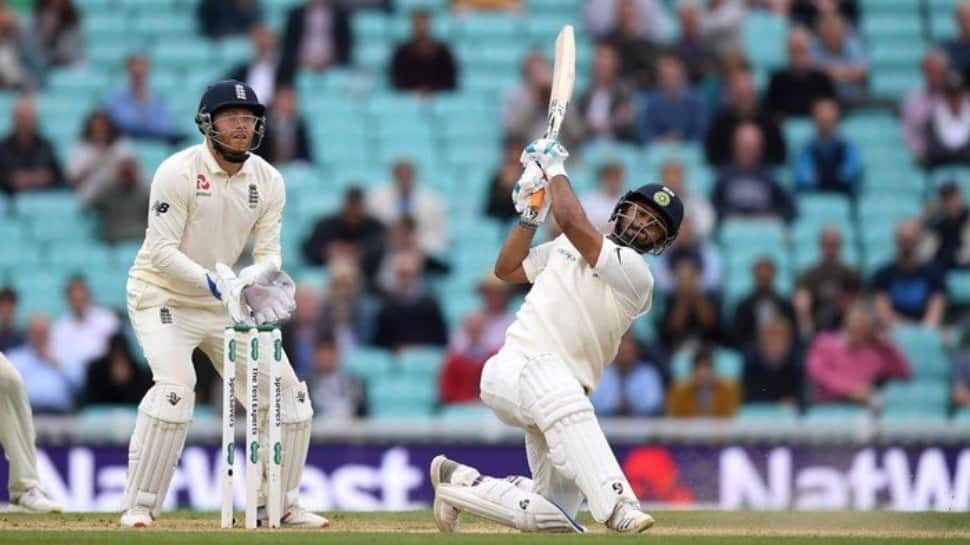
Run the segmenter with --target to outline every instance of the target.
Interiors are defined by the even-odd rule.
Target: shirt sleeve
[[[529,282],[534,283],[536,278],[545,268],[552,251],[555,241],[551,241],[531,248],[522,263],[523,269]]]
[[[264,211],[257,221],[254,230],[254,239],[253,256],[256,263],[271,262],[278,268],[282,267],[280,236],[281,232],[283,209],[285,205],[285,192],[282,177],[277,174],[272,190],[272,194]]]
[[[146,234],[146,245],[149,249],[152,265],[158,270],[176,280],[208,289],[205,278],[206,269],[192,260],[179,249],[188,218],[191,184],[189,179],[181,172],[169,165],[162,165],[156,173],[151,185],[150,196],[151,203],[148,213],[148,226]]]
[[[629,310],[636,315],[643,314],[649,310],[652,302],[654,280],[649,266],[640,254],[629,248],[619,246],[604,236],[602,249],[594,269],[616,292],[627,305]]]

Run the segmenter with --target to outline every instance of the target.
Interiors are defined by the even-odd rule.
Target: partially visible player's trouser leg
[[[309,446],[313,411],[306,384],[298,380],[284,351],[282,358],[280,374],[281,380],[281,438],[282,448],[281,483],[284,494],[284,511],[297,502],[302,471],[305,465]],[[199,348],[209,357],[220,376],[222,372],[222,361],[224,349],[223,336],[228,320],[224,312],[211,317],[209,332]],[[269,368],[260,367],[258,416],[261,422],[266,422],[269,409]],[[237,362],[235,388],[236,398],[245,405],[246,372],[244,359]],[[261,426],[261,452],[271,452],[267,445],[266,426]],[[259,495],[260,504],[265,505],[266,490],[262,486]],[[265,471],[265,463],[268,458],[264,456],[260,471]],[[264,477],[262,483],[268,482]]]
[[[204,325],[197,311],[165,306],[158,306],[136,309],[129,305],[129,315],[135,332],[152,372],[154,383],[139,405],[135,428],[129,447],[129,464],[126,490],[122,504],[123,512],[139,506],[149,509],[153,518],[157,517],[164,501],[177,463],[183,449],[188,428],[193,414],[196,377],[191,358],[193,350],[201,341],[204,335]]]
[[[482,384],[482,399],[506,422],[529,428],[536,428],[543,436],[548,447],[547,461],[556,472],[547,474],[573,482],[586,498],[594,519],[603,524],[610,518],[619,501],[638,502],[601,430],[594,414],[592,405],[579,383],[559,357],[553,354],[542,354],[527,360],[513,356],[503,356],[504,361],[489,361],[483,371]],[[539,481],[536,486],[551,495],[557,494],[555,488],[563,485],[561,481],[551,478],[546,482]]]
[[[0,444],[9,463],[9,473],[8,486],[10,498],[14,500],[29,490],[39,486],[35,445],[35,436],[31,409],[20,374],[0,352]]]

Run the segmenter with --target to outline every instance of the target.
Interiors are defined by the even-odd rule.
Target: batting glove
[[[525,166],[529,163],[537,163],[541,169],[547,181],[551,181],[555,176],[562,175],[566,175],[564,164],[565,160],[569,157],[568,151],[556,140],[542,138],[534,141],[525,148],[520,158],[521,163]]]
[[[530,204],[533,194],[546,188],[547,182],[538,164],[532,162],[526,164],[522,174],[513,187],[512,198],[516,210],[520,215],[520,219],[529,225],[538,226],[542,224],[547,216],[551,205],[551,198],[547,191],[544,195],[542,205],[537,210],[532,208]]]

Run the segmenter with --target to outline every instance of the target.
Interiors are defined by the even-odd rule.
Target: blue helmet
[[[253,141],[250,146],[250,151],[257,149],[261,143],[265,133],[266,117],[266,107],[260,103],[253,89],[245,83],[237,80],[229,79],[215,82],[208,86],[200,101],[195,118],[196,125],[201,133],[212,141],[218,151],[232,160],[234,155],[236,159],[243,160],[247,154],[241,154],[228,150],[217,138],[217,134],[213,125],[213,116],[219,111],[225,108],[236,107],[242,107],[250,109],[257,119]]]
[[[652,183],[644,185],[623,195],[617,203],[609,220],[614,223],[612,237],[619,242],[641,253],[650,253],[658,256],[675,241],[684,215],[684,208],[681,199],[671,190],[664,185]],[[633,206],[644,206],[658,215],[665,234],[663,239],[646,244],[639,243],[639,236],[652,222],[645,224],[634,230],[632,222],[635,216],[627,215]],[[618,221],[622,218],[627,218],[626,223]]]

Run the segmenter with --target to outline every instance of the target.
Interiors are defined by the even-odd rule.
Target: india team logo
[[[664,191],[657,191],[653,196],[654,201],[658,204],[662,206],[668,206],[670,203],[670,195]]]

